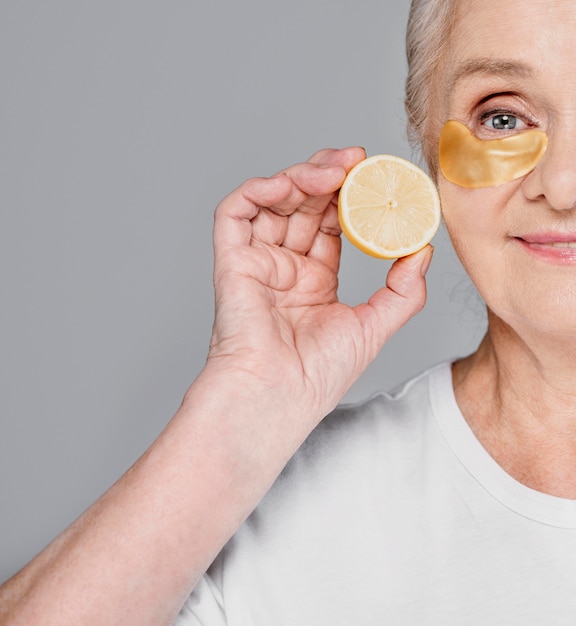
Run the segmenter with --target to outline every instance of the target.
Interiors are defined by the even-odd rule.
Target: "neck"
[[[519,481],[534,489],[562,497],[576,499],[576,347],[564,338],[545,337],[541,341],[527,333],[522,337],[509,326],[489,312],[488,332],[478,349],[473,355],[455,364],[453,374],[456,399],[468,423],[484,447],[506,471]]]

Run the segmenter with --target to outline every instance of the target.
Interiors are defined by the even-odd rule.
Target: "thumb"
[[[396,260],[391,267],[387,276],[386,287],[380,289],[369,299],[367,303],[358,307],[358,314],[361,320],[366,335],[367,345],[371,347],[373,358],[391,336],[412,317],[422,309],[426,301],[426,290],[425,275],[430,265],[433,253],[433,247],[429,244],[419,251],[413,254]]]

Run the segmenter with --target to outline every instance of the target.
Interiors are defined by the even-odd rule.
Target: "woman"
[[[410,74],[407,93],[409,119],[440,188],[445,220],[457,252],[488,306],[489,329],[477,352],[465,359],[426,371],[392,396],[380,395],[359,406],[343,406],[323,420],[393,332],[423,306],[431,248],[394,263],[384,288],[354,310],[336,301],[339,244],[334,197],[348,170],[365,156],[360,148],[321,152],[269,179],[251,179],[226,198],[217,210],[214,235],[217,314],[206,368],[189,390],[177,415],[140,461],[91,509],[2,589],[0,624],[201,624],[569,624],[576,618],[576,414],[574,393],[576,230],[575,101],[576,8],[570,0],[415,0],[409,30]],[[483,142],[536,129],[547,134],[547,150],[531,171],[494,186],[489,179],[474,189],[446,179],[437,156],[441,130],[449,119],[457,121]]]

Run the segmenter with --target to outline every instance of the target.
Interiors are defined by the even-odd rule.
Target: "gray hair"
[[[408,137],[413,147],[419,147],[432,173],[435,174],[437,157],[435,153],[433,140],[435,135],[434,120],[431,115],[432,107],[431,101],[434,94],[434,75],[446,50],[452,28],[456,6],[455,0],[412,0],[409,15],[406,36],[406,50],[408,65],[408,73],[405,89],[405,103],[408,127]]]

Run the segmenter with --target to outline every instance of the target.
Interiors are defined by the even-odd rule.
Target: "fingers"
[[[323,218],[323,214],[341,185],[349,169],[366,155],[361,147],[340,150],[324,150],[314,154],[308,162],[296,164],[269,178],[254,178],[247,181],[223,200],[217,208],[215,228],[215,244],[229,245],[248,244],[252,238],[276,244],[280,243],[297,252],[306,253],[311,246]],[[263,208],[278,216],[290,218],[288,222],[277,221],[264,214]],[[329,227],[334,229],[338,226],[333,224]]]
[[[323,164],[334,165],[338,165],[342,167],[348,172],[358,163],[366,158],[366,153],[364,148],[355,146],[343,149],[324,149],[317,152],[308,159],[308,162],[321,165]]]
[[[426,300],[426,286],[424,277],[432,259],[433,249],[431,245],[427,246],[415,254],[396,260],[388,273],[386,287],[379,290],[371,297],[367,304],[359,305],[357,311],[367,335],[367,345],[372,346],[374,353],[370,356],[373,358],[389,338],[412,317],[423,308]]]
[[[315,213],[323,211],[326,206],[326,195],[331,194],[339,188],[343,182],[346,174],[359,162],[366,157],[365,149],[358,147],[352,147],[343,149],[324,149],[314,154],[307,162],[294,165],[281,172],[290,177],[298,188],[307,195],[295,196],[291,199],[297,202],[300,211],[304,213]],[[323,182],[323,172],[339,171],[339,176],[334,187],[327,188],[324,184],[322,188],[317,184]],[[287,206],[289,212],[291,207]],[[337,169],[342,168],[343,172]]]
[[[317,152],[307,162],[295,164],[268,178],[254,178],[247,181],[223,200],[219,207],[220,211],[238,217],[252,218],[260,207],[268,207],[282,214],[289,214],[298,208],[305,210],[311,206],[310,199],[319,196],[324,196],[332,193],[340,187],[346,174],[351,168],[366,156],[363,148],[353,147],[342,149],[328,149]]]
[[[214,243],[216,254],[222,249],[230,246],[249,245],[252,238],[253,230],[252,220],[258,215],[262,207],[273,206],[287,197],[291,193],[292,183],[287,176],[275,176],[271,178],[257,178],[249,179],[222,200],[216,210],[214,228]]]
[[[340,236],[341,232],[338,219],[338,211],[336,199],[333,200],[323,214],[321,222],[316,233],[307,249],[307,256],[318,260],[334,268],[334,271],[338,271],[340,260],[341,244],[341,240]]]
[[[317,214],[322,212],[335,191],[339,189],[344,181],[346,174],[345,168],[338,164],[331,164],[327,163],[317,164],[307,162],[294,165],[282,171],[280,175],[288,178],[292,183],[292,187],[288,196],[269,208],[280,215],[292,215],[296,210],[304,214]]]

